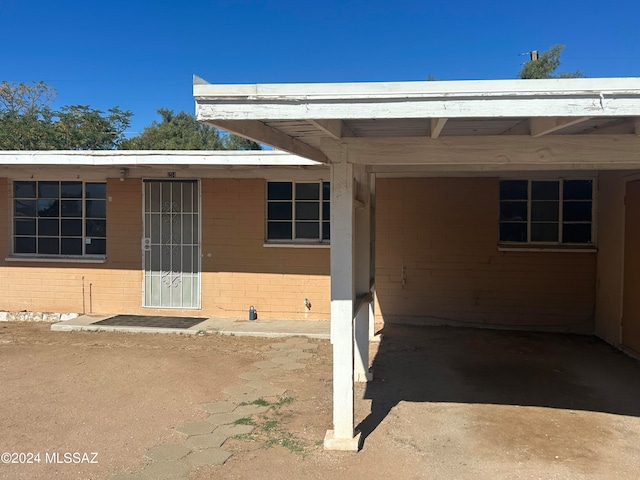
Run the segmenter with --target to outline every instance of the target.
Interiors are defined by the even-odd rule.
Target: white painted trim
[[[213,97],[232,99],[244,98],[249,100],[272,99],[283,101],[297,99],[360,99],[364,98],[381,99],[425,97],[467,97],[472,96],[491,97],[495,96],[570,95],[591,94],[595,92],[606,94],[637,94],[640,90],[640,78],[615,78],[516,80],[470,80],[456,81],[372,82],[284,84],[211,84],[202,79],[194,81],[193,92],[197,100]]]
[[[307,244],[303,243],[286,243],[282,242],[278,243],[265,242],[262,247],[273,248],[308,248],[306,249],[313,248],[330,248],[330,243],[311,243]]]
[[[247,151],[175,151],[171,150],[163,151],[134,151],[120,150],[118,151],[0,151],[0,166],[20,166],[25,167],[33,165],[44,166],[101,166],[105,167],[114,166],[122,167],[175,165],[193,167],[220,166],[317,166],[321,163],[277,150]]]
[[[561,248],[557,246],[543,247],[531,247],[530,244],[526,244],[529,246],[523,247],[514,247],[508,246],[498,245],[498,251],[507,252],[526,252],[569,253],[597,253],[597,248],[593,246],[589,246],[588,248],[574,248],[576,247]]]
[[[106,262],[106,256],[87,257],[67,256],[52,257],[38,256],[25,256],[12,255],[5,257],[5,262],[16,262],[61,263],[92,263],[97,264]]]

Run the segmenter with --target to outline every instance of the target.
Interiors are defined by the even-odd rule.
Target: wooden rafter
[[[530,126],[531,136],[538,137],[552,133],[563,129],[586,121],[593,117],[536,117],[530,119]]]
[[[446,118],[432,118],[430,122],[431,126],[431,128],[430,135],[432,139],[436,139],[438,138],[448,119]]]

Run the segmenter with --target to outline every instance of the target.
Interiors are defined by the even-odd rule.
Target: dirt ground
[[[275,380],[287,388],[286,396],[292,400],[271,411],[269,420],[257,419],[257,434],[228,440],[223,447],[234,454],[224,465],[191,470],[190,479],[341,479],[349,477],[399,479],[594,478],[601,479],[637,478],[640,467],[640,364],[598,341],[585,337],[441,328],[387,328],[381,344],[372,346],[375,382],[356,387],[356,421],[365,438],[362,452],[324,452],[321,441],[331,424],[331,348],[328,341],[312,341],[320,346],[305,369],[288,372]],[[201,404],[225,399],[222,388],[243,383],[238,374],[255,370],[252,363],[262,361],[273,340],[241,337],[71,332],[50,332],[48,324],[0,322],[0,452],[98,453],[97,464],[44,464],[14,465],[0,464],[0,479],[104,479],[115,473],[139,471],[145,464],[144,452],[153,446],[183,441],[175,426],[205,417]]]

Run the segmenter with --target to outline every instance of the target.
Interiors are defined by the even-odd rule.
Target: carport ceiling
[[[327,143],[371,139],[425,138],[435,142],[445,138],[476,137],[525,137],[532,138],[585,135],[640,135],[640,78],[626,78],[420,82],[316,84],[234,85],[213,85],[195,76],[194,89],[198,119],[223,129],[298,155],[322,162],[326,161]]]

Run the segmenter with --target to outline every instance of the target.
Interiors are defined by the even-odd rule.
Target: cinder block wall
[[[495,178],[424,178],[419,179],[378,179],[376,185],[377,202],[376,239],[376,288],[378,304],[377,315],[386,322],[502,326],[507,327],[546,328],[592,334],[594,325],[596,253],[498,252],[499,179]]]
[[[258,310],[259,318],[329,319],[330,307],[329,248],[292,248],[264,247],[265,201],[265,181],[260,179],[243,180],[231,179],[202,179],[202,271],[203,311],[212,316],[247,318],[250,304]],[[311,302],[311,309],[307,310],[305,306],[305,298]]]
[[[107,179],[107,261],[99,264],[81,263],[8,262],[4,258],[9,252],[9,227],[11,206],[9,181],[0,179],[0,273],[0,310],[15,311],[21,310],[64,313],[74,312],[189,315],[247,319],[250,304],[256,308],[260,318],[329,319],[330,307],[329,249],[273,248],[264,247],[265,180],[205,179],[201,181],[202,267],[202,310],[151,309],[142,307],[142,180],[133,178],[122,182],[118,179]],[[305,308],[305,298],[311,302],[311,310]]]

